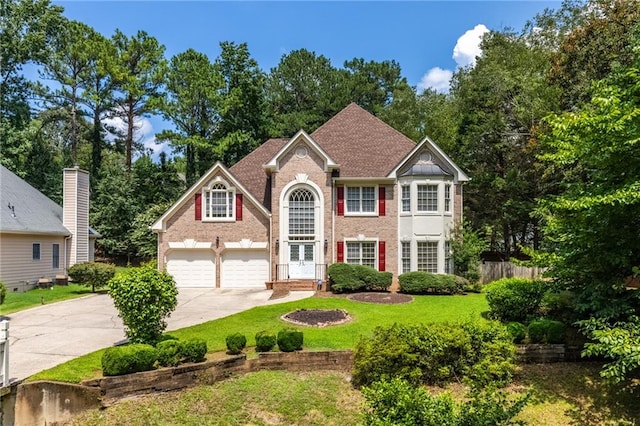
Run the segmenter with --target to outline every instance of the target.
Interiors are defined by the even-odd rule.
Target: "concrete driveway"
[[[114,344],[125,339],[123,325],[110,297],[104,293],[62,302],[54,303],[11,314],[2,319],[10,319],[9,333],[10,339],[9,364],[9,376],[11,381],[21,380],[31,375],[77,357]],[[248,290],[183,288],[179,290],[177,308],[170,317],[167,330],[174,330],[234,314],[258,306],[304,299],[313,295],[311,291],[290,292],[287,297],[270,300],[272,290]]]

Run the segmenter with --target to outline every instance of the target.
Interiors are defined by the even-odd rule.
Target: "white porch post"
[[[0,386],[4,387],[9,385],[9,321],[5,320],[0,321]]]

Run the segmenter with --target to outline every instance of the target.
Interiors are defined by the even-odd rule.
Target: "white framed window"
[[[444,211],[448,213],[452,212],[451,211],[451,185],[448,184],[444,186]]]
[[[58,244],[53,244],[52,247],[52,268],[55,269],[59,269],[59,259],[60,261],[59,253],[60,245]]]
[[[32,260],[35,261],[39,261],[41,257],[41,247],[40,243],[33,243],[32,246]]]
[[[373,267],[371,268],[376,268],[376,241],[348,241],[346,244],[346,254],[345,259],[347,264],[358,264]]]
[[[432,273],[438,273],[438,241],[418,241],[417,244],[417,270]]]
[[[289,197],[289,237],[311,236],[315,235],[315,198],[313,193],[309,189],[302,188],[292,191]]]
[[[449,241],[445,241],[444,246],[444,257],[445,262],[444,266],[445,270],[444,272],[447,274],[453,274],[454,272],[453,263],[453,259],[451,247],[451,242]]]
[[[403,241],[405,242],[401,242],[401,253],[402,269],[402,273],[409,272],[411,269],[411,242],[407,241]]]
[[[376,214],[376,186],[364,186],[362,187],[346,187],[346,214]]]
[[[225,183],[219,182],[212,185],[209,189],[205,189],[203,199],[203,204],[204,218],[208,220],[214,220],[227,221],[235,219],[234,212],[234,205],[235,193],[234,189],[229,187]]]
[[[402,212],[410,212],[411,210],[411,190],[410,185],[403,185],[401,191],[401,200]]]
[[[417,212],[438,212],[438,185],[433,185],[429,184],[427,185],[417,185]]]

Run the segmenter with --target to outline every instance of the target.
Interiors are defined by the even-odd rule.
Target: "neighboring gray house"
[[[89,173],[76,167],[63,170],[63,208],[0,164],[0,280],[5,283],[9,291],[23,291],[32,288],[40,278],[55,279],[56,275],[66,275],[68,268],[77,263],[94,260],[95,239],[101,235],[88,226],[89,200]]]

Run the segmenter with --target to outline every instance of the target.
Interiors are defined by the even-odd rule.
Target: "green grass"
[[[276,332],[290,324],[280,319],[281,316],[296,309],[345,309],[353,319],[349,322],[341,325],[322,328],[310,327],[298,327],[304,331],[304,348],[310,350],[337,349],[352,349],[361,337],[370,335],[376,326],[384,326],[396,323],[410,323],[479,320],[482,313],[489,309],[484,294],[470,294],[462,296],[416,296],[412,303],[391,305],[355,302],[344,298],[332,297],[316,297],[288,303],[257,307],[225,318],[170,332],[172,336],[182,339],[198,337],[206,340],[209,352],[226,350],[225,337],[236,332],[246,335],[248,346],[255,346],[255,335],[258,331],[265,330]],[[94,377],[96,371],[100,369],[100,356],[94,353],[70,361],[32,376],[29,380],[54,380],[70,382],[78,382],[85,378]]]
[[[74,284],[70,284],[66,286],[54,286],[50,289],[35,289],[20,293],[16,292],[7,292],[6,298],[4,304],[0,305],[0,314],[5,315],[41,305],[81,297],[92,293],[90,287]]]
[[[124,424],[132,426],[153,425],[303,425],[354,425],[358,423],[363,399],[359,392],[353,389],[345,376],[337,373],[291,373],[280,371],[263,371],[234,378],[208,386],[201,386],[181,391],[140,398],[118,404],[105,410],[91,410],[72,420],[74,425],[107,425]]]

